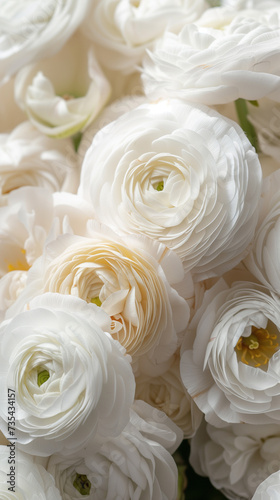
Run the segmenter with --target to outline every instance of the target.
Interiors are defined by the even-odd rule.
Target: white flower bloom
[[[206,7],[204,0],[198,0],[194,2],[188,0],[137,0],[94,0],[90,13],[83,25],[86,35],[94,41],[98,48],[98,54],[102,63],[111,69],[129,73],[133,72],[141,62],[147,48],[152,47],[154,42],[162,35],[167,26],[181,26],[197,19]]]
[[[121,343],[132,357],[134,369],[154,374],[165,371],[166,365],[178,346],[178,334],[186,329],[189,318],[189,305],[171,286],[182,280],[184,276],[182,265],[177,255],[167,250],[165,246],[144,238],[127,237],[121,240],[116,235],[94,225],[91,237],[84,237],[65,235],[59,238],[48,246],[43,257],[34,266],[25,290],[8,314],[13,315],[29,301],[31,297],[39,293],[48,292],[74,295],[86,301],[95,303],[111,317],[112,322],[110,331],[113,337]]]
[[[236,10],[251,9],[257,9],[263,11],[269,9],[279,9],[279,1],[277,0],[221,0],[221,5],[226,7],[230,7]]]
[[[0,134],[0,193],[4,204],[4,196],[11,191],[23,186],[36,186],[45,187],[53,192],[63,190],[72,192],[76,191],[79,173],[76,163],[75,152],[71,141],[66,139],[58,142],[54,139],[48,138],[39,132],[29,122],[24,122],[18,126],[9,134]]]
[[[97,133],[82,165],[81,182],[78,193],[93,204],[98,219],[121,233],[142,233],[160,241],[177,252],[182,259],[186,270],[192,269],[198,279],[203,279],[226,271],[239,262],[252,238],[257,220],[258,208],[261,186],[261,170],[258,158],[242,130],[237,124],[203,106],[194,107],[180,100],[161,100],[155,103],[144,104],[122,116]]]
[[[34,462],[30,456],[20,451],[14,446],[6,446],[2,445],[0,448],[0,497],[4,500],[16,500],[62,500],[60,493],[55,484],[53,476],[45,470],[43,466]]]
[[[45,188],[31,186],[19,188],[6,195],[6,205],[0,207],[0,217],[1,221],[0,236],[1,251],[0,262],[0,277],[11,271],[22,270],[28,270],[35,260],[42,255],[45,242],[65,232],[69,233],[82,234],[86,231],[86,225],[88,220],[93,217],[93,211],[90,205],[75,195],[68,193],[52,193]]]
[[[67,40],[77,28],[86,16],[92,0],[83,0],[82,2],[77,0],[45,0],[43,3],[36,0],[0,0],[0,7],[1,14],[0,21],[0,30],[1,34],[0,47],[0,83],[8,80],[18,69],[31,62],[48,56],[58,52]]]
[[[280,102],[280,71],[278,66],[280,27],[280,11],[264,14],[260,11],[238,12],[226,9],[216,10],[198,23],[185,26],[178,35],[167,31],[155,48],[144,61],[143,79],[145,91],[148,96],[153,98],[164,97],[179,97],[187,100],[210,105],[221,104],[233,101],[239,98],[255,100],[265,96]]]
[[[47,467],[54,477],[56,485],[60,491],[63,500],[76,500],[85,496],[89,499],[100,500],[108,499],[113,500],[176,500],[177,486],[177,469],[174,461],[170,454],[180,444],[182,437],[179,429],[161,412],[156,411],[141,401],[136,401],[130,413],[130,420],[123,432],[117,437],[100,442],[100,448],[96,451],[92,450],[89,442],[87,449],[72,457],[66,457],[62,455],[53,455],[49,460]]]
[[[253,497],[252,496],[252,500],[276,500],[279,498],[280,492],[280,471],[278,470],[272,474],[264,481],[261,484],[257,489]]]
[[[264,180],[262,197],[261,202],[261,210],[258,224],[256,230],[250,253],[244,261],[245,265],[256,278],[262,283],[269,288],[280,294],[280,260],[279,249],[280,227],[280,171],[278,170]]]
[[[0,259],[0,314],[4,314],[7,309],[13,304],[25,287],[27,276],[27,271],[43,253],[44,245],[56,238],[60,234],[66,233],[85,234],[88,220],[93,217],[93,211],[90,205],[75,195],[62,192],[52,193],[45,188],[35,187],[23,187],[9,193],[6,197],[6,205],[0,208],[0,218],[1,222],[0,235],[1,254]]]
[[[279,168],[280,146],[280,105],[268,99],[261,99],[258,103],[258,107],[248,104],[248,112],[249,110],[248,118],[254,126],[257,133],[260,150],[264,153],[274,158],[276,162],[277,168]]]
[[[23,68],[18,74],[15,80],[15,98],[20,107],[25,111],[33,125],[46,135],[57,138],[66,137],[84,129],[92,122],[106,103],[110,95],[110,85],[101,70],[95,58],[93,47],[79,33],[74,35],[58,54],[54,57]]]
[[[26,452],[40,456],[48,456],[63,449],[72,452],[84,446],[91,436],[114,436],[119,434],[128,422],[129,410],[134,398],[135,383],[130,364],[130,357],[124,355],[124,349],[105,332],[110,330],[110,319],[106,313],[92,304],[87,304],[77,298],[55,294],[45,294],[35,298],[28,306],[28,310],[16,316],[11,320],[2,322],[0,329],[1,347],[0,355],[1,361],[0,388],[2,401],[7,400],[7,388],[14,388],[16,403],[15,422],[17,446]],[[2,433],[7,434],[8,405],[3,404],[0,409],[0,422]]]
[[[169,369],[165,371],[161,376],[154,377],[143,375],[136,378],[136,389],[135,398],[145,401],[152,406],[164,412],[184,433],[184,438],[189,438],[193,436],[200,424],[202,417],[202,413],[198,408],[183,386],[180,374],[180,369],[179,365],[180,361],[179,356],[175,356],[174,360]]]
[[[242,499],[251,500],[257,486],[271,474],[280,468],[279,448],[280,444],[280,425],[265,425],[233,424],[222,429],[215,428],[209,424],[202,424],[195,436],[191,441],[190,463],[198,474],[208,476],[215,487],[223,492],[227,498],[238,500]]]
[[[181,374],[183,382],[188,391],[204,414],[207,421],[218,428],[228,423],[242,423],[263,424],[280,423],[280,385],[279,380],[280,358],[280,298],[274,294],[270,295],[269,290],[251,283],[237,283],[230,289],[221,281],[205,294],[203,303],[186,335],[182,349],[181,366]]]

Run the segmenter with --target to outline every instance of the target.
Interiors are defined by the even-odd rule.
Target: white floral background
[[[280,497],[280,77],[280,0],[0,0],[0,487],[0,498],[27,500],[177,500],[190,499],[274,500]]]

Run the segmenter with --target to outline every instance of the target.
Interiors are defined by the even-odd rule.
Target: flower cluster
[[[190,442],[190,457],[181,457],[231,500],[274,499],[280,495],[280,173],[280,9],[279,0],[81,0],[28,0],[0,0],[0,397],[0,497],[51,500],[182,500],[189,487],[179,477],[178,449],[184,438]]]

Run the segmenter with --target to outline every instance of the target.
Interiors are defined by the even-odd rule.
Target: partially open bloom
[[[48,462],[47,469],[54,476],[56,485],[60,492],[63,500],[74,500],[79,499],[83,496],[91,500],[117,499],[134,500],[176,500],[177,486],[177,469],[171,454],[181,442],[182,435],[179,429],[161,412],[155,410],[148,405],[141,401],[136,401],[130,412],[130,421],[120,435],[114,438],[109,438],[102,441],[97,451],[92,450],[90,441],[87,448],[74,456],[53,455]]]
[[[193,272],[198,280],[219,274],[233,267],[242,259],[252,238],[257,220],[261,186],[261,168],[256,154],[241,128],[234,122],[203,106],[194,107],[180,100],[173,99],[144,104],[126,113],[97,133],[86,155],[82,166],[81,181],[78,194],[91,202],[100,221],[123,233],[141,233],[160,241],[177,252],[184,262],[184,268]]]
[[[82,131],[92,122],[106,103],[110,95],[110,86],[95,58],[93,47],[79,34],[75,34],[57,55],[29,66],[25,66],[17,75],[15,81],[15,97],[19,105],[27,114],[29,119],[36,128],[48,136],[58,138],[70,136],[81,130]],[[64,71],[59,71],[62,66]]]
[[[143,80],[146,94],[151,98],[164,97],[179,97],[187,100],[209,105],[222,104],[241,98],[252,100],[268,97],[279,102],[280,98],[280,74],[278,61],[280,28],[280,11],[263,14],[260,10],[239,11],[218,8],[211,12],[194,24],[187,25],[177,34],[167,31],[155,48],[144,61]]]
[[[0,30],[1,34],[0,47],[0,84],[4,82],[20,68],[29,63],[48,56],[59,51],[66,41],[77,28],[83,20],[87,13],[91,0],[83,0],[82,2],[77,0],[46,0],[43,2],[20,0],[1,0],[0,5],[1,16],[0,21]]]
[[[83,234],[86,229],[86,224],[90,217],[93,217],[93,211],[90,205],[73,194],[61,192],[52,193],[46,188],[32,186],[24,187],[11,191],[6,197],[6,205],[0,207],[0,217],[1,221],[0,236],[1,251],[0,260],[0,278],[8,272],[19,270],[28,270],[35,260],[42,255],[45,243],[63,232],[79,234]]]
[[[222,429],[216,428],[208,424],[203,423],[194,437],[191,441],[190,463],[198,474],[208,476],[214,486],[223,492],[227,498],[238,500],[243,499],[250,500],[259,484],[263,481],[280,467],[279,451],[280,441],[280,431],[279,424],[262,425],[240,424],[232,424]]]
[[[55,485],[54,478],[42,465],[38,464],[28,455],[23,452],[16,449],[15,440],[12,444],[8,446],[0,445],[0,495],[1,499],[10,500],[18,499],[23,500],[62,500],[59,490]]]
[[[106,332],[110,330],[110,319],[106,313],[92,304],[87,304],[78,298],[53,294],[44,294],[31,301],[26,311],[7,321],[2,322],[0,329],[1,349],[0,353],[1,365],[0,383],[1,401],[6,401],[8,388],[14,391],[16,403],[15,422],[17,446],[26,452],[43,457],[62,450],[74,452],[81,447],[93,436],[116,436],[123,430],[129,419],[129,409],[133,401],[135,384],[129,358],[119,343]],[[8,406],[3,404],[0,409],[0,422],[2,433],[7,434]]]
[[[79,172],[76,164],[75,153],[72,143],[66,139],[59,142],[45,136],[38,131],[28,122],[24,122],[19,125],[9,134],[0,134],[0,196],[1,194],[0,204],[4,204],[3,197],[11,191],[23,186],[35,186],[44,187],[52,192],[64,190],[71,192],[75,192],[77,187]]]
[[[28,271],[38,257],[42,255],[45,243],[54,239],[60,234],[64,233],[85,234],[87,221],[93,216],[92,207],[87,203],[73,194],[62,192],[52,193],[45,188],[35,187],[20,187],[6,195],[6,205],[0,208],[0,218],[1,222],[0,235],[1,252],[0,257],[0,314],[4,314],[7,308],[11,306],[25,287]]]
[[[221,280],[210,291],[205,293],[202,305],[194,318],[190,329],[185,336],[181,360],[181,374],[183,382],[188,391],[205,415],[206,421],[217,427],[221,427],[228,423],[242,423],[263,424],[280,423],[280,386],[279,379],[280,355],[280,298],[265,288],[251,283],[236,283],[229,289]],[[196,335],[192,346],[193,335],[196,331]]]
[[[245,260],[245,264],[252,274],[254,274],[259,281],[269,288],[280,294],[280,273],[279,250],[280,226],[280,171],[278,170],[265,179],[263,185],[263,191],[261,201],[261,208],[259,220],[250,252]]]
[[[88,37],[92,39],[98,48],[97,52],[102,63],[111,69],[120,70],[126,74],[136,70],[137,66],[141,64],[146,49],[153,46],[154,42],[161,37],[167,26],[178,26],[196,20],[206,7],[206,2],[202,0],[193,1],[189,0],[143,0],[94,0],[89,15],[83,24],[84,30]]]
[[[165,364],[172,356],[178,345],[178,334],[186,329],[189,318],[189,307],[186,301],[172,288],[172,284],[180,282],[184,276],[182,265],[177,255],[169,251],[166,247],[144,237],[138,238],[128,237],[121,239],[97,225],[93,227],[93,231],[90,237],[63,235],[47,247],[44,257],[37,261],[25,291],[20,298],[20,303],[25,304],[30,298],[30,294],[48,292],[74,295],[89,303],[96,304],[111,317],[110,334],[122,344],[133,359],[134,369],[154,374],[165,369]]]

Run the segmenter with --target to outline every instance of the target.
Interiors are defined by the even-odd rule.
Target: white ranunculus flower
[[[6,81],[23,66],[34,61],[51,55],[59,51],[64,44],[81,23],[87,14],[92,0],[45,0],[43,3],[37,0],[0,0],[0,30],[1,34],[0,45],[0,83]]]
[[[156,411],[142,401],[136,401],[130,412],[130,420],[126,427],[119,436],[100,441],[100,448],[96,451],[92,450],[90,441],[86,449],[75,455],[66,457],[61,454],[51,456],[46,469],[54,476],[56,485],[60,492],[63,500],[77,500],[85,496],[89,499],[100,500],[108,499],[113,500],[176,500],[177,486],[177,467],[170,453],[174,451],[182,440],[182,433],[166,416],[163,412]]]
[[[277,0],[221,0],[221,5],[226,7],[230,7],[236,10],[251,9],[258,9],[262,11],[264,10],[271,9],[279,9],[279,1]]]
[[[189,438],[193,436],[200,424],[202,417],[202,412],[198,409],[196,405],[184,388],[180,375],[180,360],[179,356],[175,355],[174,359],[169,369],[165,371],[162,375],[155,377],[144,375],[139,376],[136,380],[136,390],[135,395],[136,399],[140,399],[146,402],[152,406],[164,412],[184,433],[184,438]]]
[[[155,48],[144,61],[143,78],[145,92],[150,98],[167,97],[179,97],[191,101],[211,105],[227,103],[240,98],[251,100],[259,99],[266,96],[280,102],[280,77],[279,62],[280,12],[264,13],[258,10],[237,12],[233,9],[216,8],[196,23],[185,26],[178,35],[167,31]]]
[[[144,104],[122,116],[96,134],[91,147],[87,151],[82,167],[81,182],[78,193],[93,204],[97,219],[123,233],[142,233],[162,242],[168,247],[176,251],[183,260],[186,270],[192,269],[198,280],[225,272],[241,260],[253,236],[257,218],[261,186],[261,170],[257,155],[241,129],[236,123],[203,106],[192,106],[180,100],[160,100],[155,103]]]
[[[234,500],[246,499],[251,500],[257,486],[271,474],[280,468],[279,448],[280,444],[280,429],[279,424],[263,425],[233,424],[222,429],[215,428],[209,424],[203,423],[194,437],[191,441],[190,463],[199,475],[208,476],[215,487],[223,492],[227,498]]]
[[[269,288],[280,294],[280,261],[279,250],[280,228],[280,171],[279,170],[264,179],[261,203],[261,210],[259,220],[250,252],[244,262],[246,266],[255,277],[262,283]]]
[[[33,266],[25,291],[7,314],[13,315],[29,301],[31,297],[39,293],[48,292],[74,295],[86,301],[95,303],[111,317],[112,322],[110,331],[114,339],[118,340],[132,357],[134,370],[153,374],[162,373],[179,344],[178,336],[187,326],[189,318],[189,305],[172,287],[185,278],[182,265],[177,255],[156,242],[143,237],[128,237],[121,239],[95,224],[90,237],[71,236],[66,234],[47,246],[44,256]]]
[[[132,73],[141,62],[147,48],[152,47],[155,41],[160,38],[168,26],[179,26],[196,20],[207,6],[204,0],[197,0],[193,2],[189,0],[138,0],[94,0],[90,13],[83,25],[86,35],[94,41],[98,49],[98,55],[102,64],[114,70],[120,70],[125,73]]]
[[[25,452],[40,456],[47,456],[62,450],[72,453],[84,446],[91,436],[114,436],[119,434],[128,422],[129,410],[134,398],[135,381],[130,364],[130,357],[125,355],[125,349],[109,335],[111,323],[109,316],[95,305],[86,303],[75,297],[64,296],[57,294],[45,294],[37,297],[28,304],[28,309],[11,320],[2,322],[0,329],[1,346],[0,357],[1,362],[0,387],[0,395],[2,403],[0,410],[0,423],[2,432],[6,436],[8,419],[7,388],[15,389],[16,410],[14,415],[17,441],[17,446]]]
[[[62,500],[59,490],[55,485],[53,476],[41,465],[36,463],[30,456],[16,448],[16,442],[13,440],[10,446],[0,445],[0,496],[2,500]]]
[[[230,423],[271,424],[280,422],[280,385],[279,381],[280,359],[280,298],[265,288],[251,283],[236,283],[230,289],[222,280],[205,294],[203,302],[186,334],[182,348],[181,365],[181,375],[183,382],[189,393],[204,414],[207,421],[218,428]]]
[[[94,119],[106,103],[110,95],[110,85],[101,70],[95,58],[93,47],[81,34],[76,33],[57,55],[51,58],[23,68],[17,75],[15,82],[15,98],[21,108],[27,113],[28,117],[34,126],[43,133],[52,137],[59,138],[72,135],[79,131],[83,131]]]
[[[92,207],[86,202],[73,194],[61,192],[52,193],[45,188],[31,186],[33,187],[22,187],[11,192],[6,197],[6,205],[0,207],[0,217],[1,221],[0,236],[1,253],[0,258],[0,277],[11,271],[22,270],[28,270],[35,260],[42,255],[46,239],[48,242],[59,234],[68,233],[81,234],[85,233],[88,220],[93,217]]]
[[[34,186],[45,187],[52,192],[64,190],[72,192],[76,192],[79,175],[74,148],[70,139],[65,139],[61,141],[46,137],[38,131],[28,122],[24,122],[18,126],[9,134],[0,134],[0,194],[2,199],[0,204],[4,204],[5,196],[11,191],[23,186]]]
[[[53,240],[60,234],[68,233],[85,234],[87,222],[94,214],[91,206],[86,202],[73,194],[62,192],[52,193],[45,188],[35,187],[23,187],[13,191],[6,196],[6,205],[0,208],[0,218],[1,222],[0,235],[1,254],[0,259],[0,315],[5,313],[6,309],[10,307],[24,289],[27,277],[27,270],[32,266],[36,259],[42,255],[45,244]]]
[[[265,480],[260,484],[251,500],[276,500],[279,498],[280,494],[280,469],[272,474]]]
[[[254,126],[257,133],[260,150],[264,153],[274,158],[276,162],[277,168],[279,168],[280,154],[280,105],[273,101],[265,98],[258,101],[258,106],[248,104],[248,118]]]

